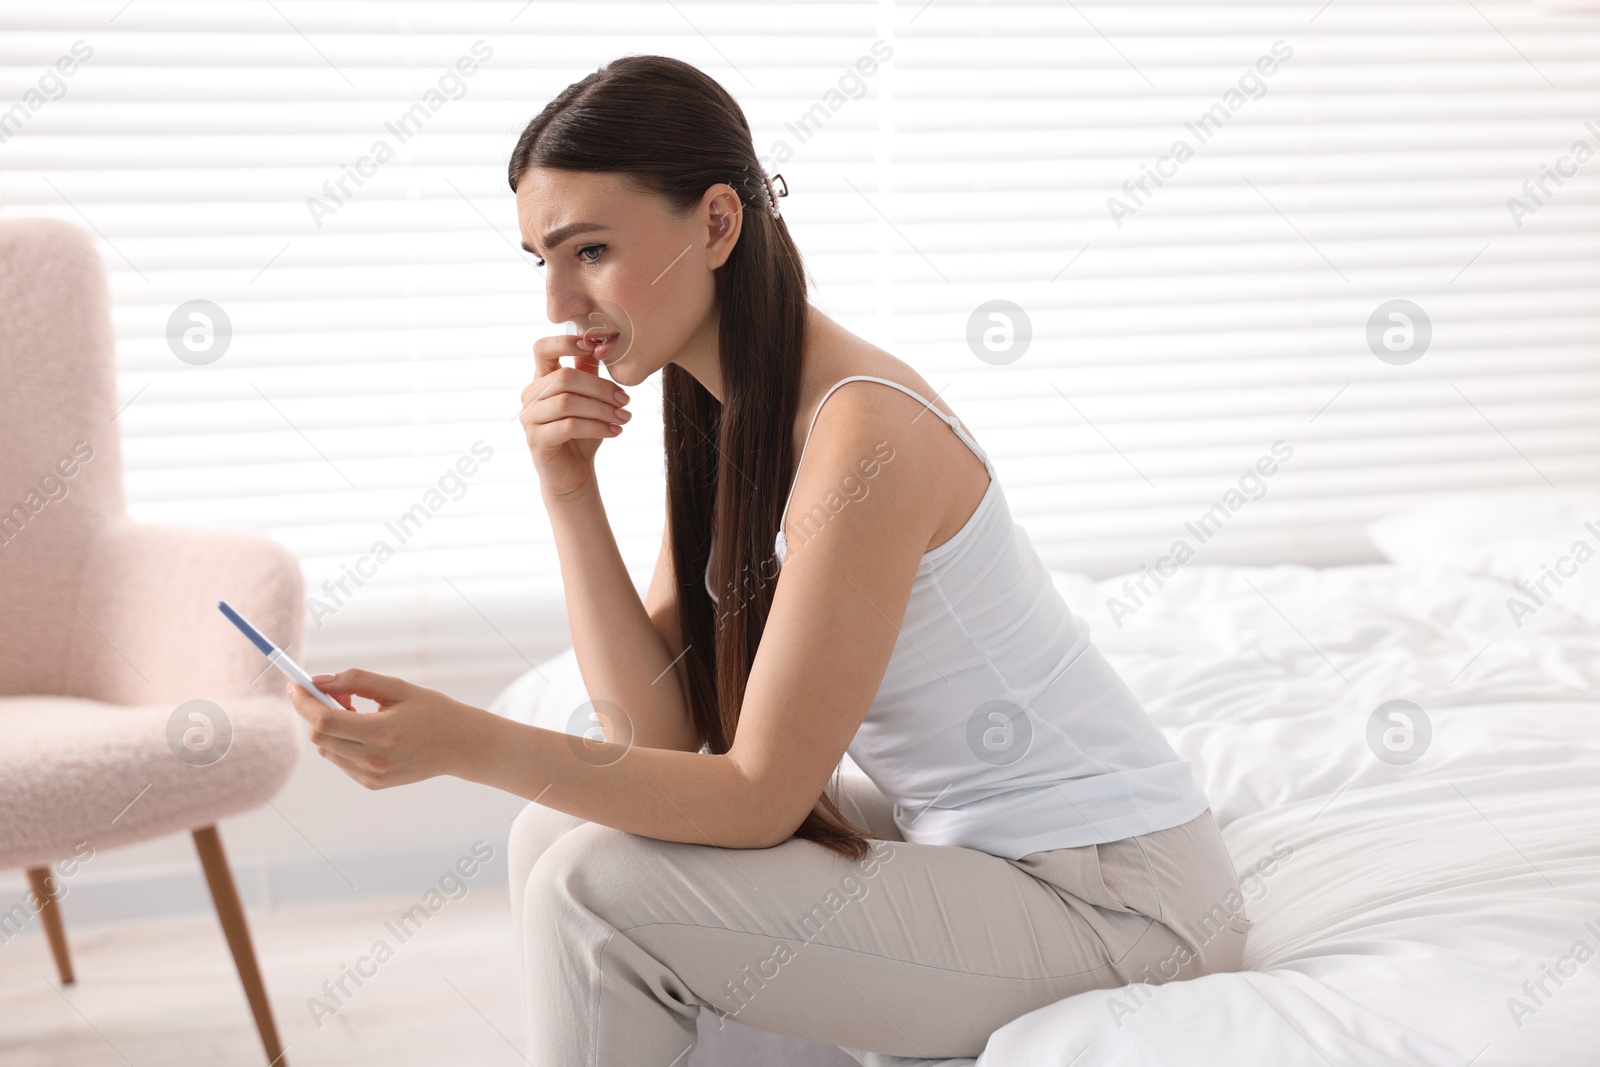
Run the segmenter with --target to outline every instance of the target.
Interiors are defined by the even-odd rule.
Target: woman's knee
[[[557,942],[594,923],[629,922],[640,902],[662,888],[662,875],[649,851],[662,843],[601,824],[583,821],[554,838],[530,864],[520,884],[512,888],[520,913],[531,920],[522,924],[524,937],[540,943],[552,938]]]
[[[510,883],[514,900],[526,883],[533,866],[557,840],[574,829],[587,823],[585,819],[530,801],[512,823],[508,841],[508,867]]]

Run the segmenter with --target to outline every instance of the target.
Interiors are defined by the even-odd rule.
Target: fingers
[[[350,696],[328,693],[325,684],[332,676],[326,675],[313,676],[313,683],[317,688],[330,697],[343,707],[352,711],[357,711]],[[327,707],[304,687],[296,686],[301,692],[305,693],[307,698],[319,707]]]
[[[535,378],[523,391],[522,402],[525,406],[541,397],[565,391],[610,402],[614,401],[619,388],[614,383],[598,375],[599,362],[592,352],[580,347],[581,338],[563,334],[537,339],[533,347],[535,358]],[[566,357],[574,358],[574,367],[563,367],[560,361]]]
[[[537,377],[522,392],[523,407],[518,416],[531,443],[550,447],[576,438],[605,438],[617,435],[611,425],[623,426],[632,416],[625,408],[629,395],[612,382],[584,369],[585,356],[571,351],[572,337],[559,335],[537,341],[534,351],[553,353],[548,362],[554,368]],[[569,354],[577,356],[579,367],[561,367],[558,358]],[[544,439],[535,440],[534,433],[540,433]]]
[[[379,788],[375,771],[365,765],[367,747],[361,739],[372,718],[351,710],[343,713],[333,711],[297,683],[289,682],[288,687],[292,705],[311,725],[310,738],[320,754],[338,766],[349,776],[370,789]],[[326,693],[330,676],[317,675],[314,683]],[[335,698],[349,707],[349,696],[342,695]]]
[[[565,334],[557,334],[537,339],[533,345],[536,378],[542,378],[562,369],[561,358],[568,357],[574,359],[574,369],[588,377],[598,379],[599,360],[589,348],[581,344],[583,337]],[[610,382],[601,381],[604,386]]]
[[[402,679],[357,668],[351,668],[333,675],[315,675],[312,680],[320,690],[349,707],[353,706],[346,699],[351,696],[360,696],[377,701],[381,705],[391,704],[405,697],[411,685]]]
[[[625,424],[632,416],[620,403],[613,400],[600,400],[563,391],[536,401],[525,409],[520,420],[530,430],[536,427],[566,422],[563,428],[569,436],[610,436],[609,427],[610,423]]]
[[[313,738],[321,735],[343,738],[358,742],[365,739],[370,720],[378,717],[364,715],[353,710],[336,712],[318,700],[297,683],[287,682],[287,686],[292,706],[312,727]]]
[[[302,717],[310,721],[316,717],[318,712],[330,710],[306,690],[295,682],[287,682],[287,690],[293,707]]]
[[[318,751],[326,759],[338,767],[354,780],[368,789],[377,789],[379,785],[375,777],[364,768],[349,758],[331,750],[319,747]]]
[[[326,755],[332,753],[352,762],[364,761],[367,757],[366,746],[359,742],[323,733],[313,728],[310,738],[315,746]]]
[[[560,359],[565,356],[576,356],[580,354],[575,344],[577,337],[565,334],[559,334],[540,338],[535,341],[533,348],[535,367],[535,383],[561,368]]]

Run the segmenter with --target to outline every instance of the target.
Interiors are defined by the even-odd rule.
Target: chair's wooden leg
[[[271,1067],[287,1067],[283,1051],[257,964],[245,917],[216,826],[210,825],[192,832],[214,903],[226,938],[230,948]]]
[[[49,867],[28,868],[27,874],[62,985],[72,984],[75,980],[65,935],[59,903]]]

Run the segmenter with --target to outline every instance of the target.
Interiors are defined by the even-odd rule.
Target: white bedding
[[[1098,1067],[1102,1065],[1436,1065],[1450,1067],[1600,1062],[1600,632],[1554,604],[1516,627],[1506,607],[1507,587],[1490,579],[1386,564],[1343,568],[1191,566],[1180,571],[1119,630],[1106,611],[1106,599],[1121,592],[1122,576],[1097,583],[1075,573],[1053,572],[1056,585],[1180,752],[1192,760],[1243,880],[1254,920],[1244,972],[1078,995],[1022,1016],[996,1032],[979,1060],[921,1060],[867,1055],[870,1067]],[[1419,704],[1434,726],[1430,747],[1410,766],[1385,763],[1367,745],[1367,718],[1380,703],[1399,697]],[[576,670],[552,676],[546,718],[585,699]],[[1255,878],[1247,872],[1276,848],[1292,856]],[[1530,997],[1522,983],[1543,978],[1551,996]],[[509,689],[501,714],[527,701]],[[1512,997],[1530,1009],[1514,1018]]]
[[[1600,1062],[1600,633],[1569,614],[1549,609],[1517,629],[1506,607],[1507,588],[1490,580],[1384,564],[1343,568],[1194,566],[1179,572],[1119,630],[1105,610],[1122,577],[1096,584],[1074,573],[1052,575],[1076,612],[1090,619],[1093,637],[1199,775],[1241,873],[1277,849],[1294,851],[1267,876],[1246,879],[1254,919],[1244,972],[1074,996],[1021,1017],[995,1033],[976,1066],[1437,1064],[1443,1067]],[[1410,766],[1385,763],[1367,746],[1367,719],[1375,707],[1392,698],[1412,699],[1433,722],[1431,746]],[[874,1064],[974,1063],[879,1059]],[[1543,978],[1548,995],[1522,987]]]

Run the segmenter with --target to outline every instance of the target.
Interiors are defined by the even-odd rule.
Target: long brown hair
[[[721,85],[697,68],[676,59],[649,55],[621,57],[563,89],[521,133],[510,159],[507,178],[514,193],[521,175],[532,166],[626,174],[640,187],[656,192],[680,215],[699,203],[709,186],[725,182],[738,191],[744,208],[741,233],[730,256],[714,274],[719,309],[719,360],[725,400],[719,403],[690,373],[672,363],[662,369],[669,529],[679,624],[687,648],[678,668],[698,736],[712,754],[727,753],[733,741],[748,678],[772,602],[777,572],[774,544],[793,465],[792,427],[796,418],[808,302],[803,260],[782,219],[771,217],[771,194],[743,111]],[[857,861],[866,855],[868,831],[846,819],[826,790],[795,833]],[[718,601],[714,605],[703,589],[714,521]]]

